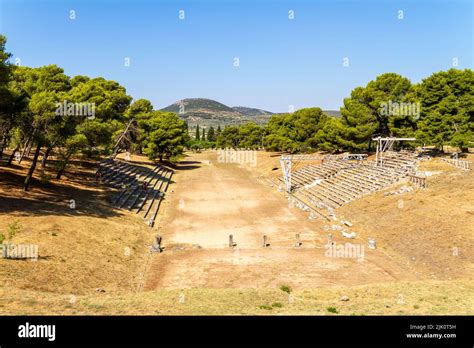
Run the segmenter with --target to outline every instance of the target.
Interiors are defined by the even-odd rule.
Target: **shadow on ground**
[[[75,172],[68,175],[61,181],[56,180],[47,182],[43,182],[37,178],[33,178],[29,192],[23,192],[23,183],[24,177],[23,173],[2,171],[0,168],[0,214],[18,214],[23,216],[38,215],[56,215],[71,216],[86,215],[104,218],[118,216],[122,215],[118,209],[115,209],[106,201],[110,194],[99,189],[99,186],[94,179],[93,173],[83,172]],[[74,200],[75,209],[71,209],[71,200]],[[10,169],[21,169],[21,167],[13,167]]]

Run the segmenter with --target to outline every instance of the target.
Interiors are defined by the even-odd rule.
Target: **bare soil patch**
[[[319,286],[354,285],[400,280],[418,279],[416,270],[411,265],[395,260],[383,249],[374,251],[367,249],[367,238],[345,239],[339,232],[332,232],[335,244],[354,243],[364,244],[364,261],[360,262],[355,258],[326,257],[326,249],[328,230],[323,228],[329,224],[321,220],[309,220],[307,213],[295,207],[290,208],[284,194],[271,187],[261,177],[265,170],[271,172],[279,158],[270,154],[259,153],[259,170],[245,165],[218,163],[215,150],[191,155],[186,160],[198,164],[199,168],[179,172],[175,177],[177,184],[169,201],[169,209],[160,224],[160,233],[164,239],[166,252],[155,256],[148,275],[145,289],[202,287],[209,288],[273,288],[285,283],[296,288],[311,288]],[[294,248],[296,233],[300,233],[302,248]],[[228,237],[231,233],[237,245],[234,249],[228,247]],[[268,237],[269,247],[263,248],[263,234]]]

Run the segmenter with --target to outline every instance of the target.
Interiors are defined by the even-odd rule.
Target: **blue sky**
[[[144,98],[151,100],[156,109],[188,97],[202,97],[214,99],[230,106],[240,105],[260,108],[276,112],[288,111],[290,104],[296,109],[318,105],[324,109],[338,109],[354,87],[364,85],[383,72],[395,72],[417,82],[435,72],[453,67],[453,59],[457,58],[459,68],[473,68],[473,0],[396,1],[378,0],[287,1],[229,0],[158,1],[144,0],[78,0],[74,1],[44,0],[0,0],[0,32],[8,37],[7,49],[25,65],[34,67],[57,63],[69,75],[101,76],[120,82],[135,99]],[[234,67],[234,57],[239,58],[240,66]],[[344,57],[349,58],[349,66],[343,67]],[[76,19],[70,19],[70,10],[75,11]],[[180,10],[184,10],[185,20],[179,18]],[[289,19],[289,10],[294,11],[294,20]],[[131,60],[129,68],[124,64],[127,57]],[[403,19],[398,19],[399,10],[403,11]]]

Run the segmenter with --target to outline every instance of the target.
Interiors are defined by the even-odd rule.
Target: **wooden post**
[[[300,234],[298,234],[300,233],[296,234],[296,238],[295,247],[300,247],[302,243],[300,241]]]
[[[332,245],[334,244],[333,241],[333,236],[332,234],[328,234],[328,244]]]
[[[263,237],[263,247],[267,247],[268,243],[267,245],[267,237],[265,234]]]
[[[233,239],[233,235],[231,235],[233,234],[229,235],[229,247],[231,247],[231,249],[234,245]]]
[[[155,237],[156,241],[156,246],[157,244],[158,248],[161,248],[161,244],[162,238],[160,235],[156,235]]]
[[[376,249],[376,243],[375,239],[369,238],[368,242],[370,250],[371,249]]]

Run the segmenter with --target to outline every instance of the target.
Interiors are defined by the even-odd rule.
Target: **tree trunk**
[[[56,178],[57,179],[59,180],[63,174],[67,166],[69,160],[72,155],[72,153],[68,153],[66,157],[62,163],[60,168],[57,173]]]
[[[2,143],[0,145],[0,160],[3,156],[4,147],[6,146],[6,137],[4,134],[2,141]]]
[[[46,164],[48,157],[49,156],[52,149],[54,145],[50,145],[52,146],[49,146],[43,156],[41,164],[41,167],[43,170],[46,166]]]
[[[3,153],[5,148],[6,148],[8,140],[9,137],[8,137],[11,127],[9,126],[7,126],[7,128],[3,134],[2,138],[2,142],[0,145],[0,160],[3,156]]]
[[[18,145],[13,151],[9,158],[7,165],[9,166],[11,165],[16,153],[19,149]]]
[[[62,166],[59,170],[56,176],[56,180],[57,178],[58,180],[62,178],[61,177],[65,169],[65,166]]]
[[[41,147],[41,142],[39,141],[35,152],[33,160],[27,175],[24,182],[24,191],[28,191],[29,185],[31,181],[33,174],[35,170],[38,158],[40,153]]]
[[[31,141],[28,147],[26,152],[26,156],[29,157],[31,152],[32,144],[32,143]]]
[[[68,159],[65,159],[57,173],[56,178],[57,179],[59,180],[63,174],[66,168],[68,161]]]
[[[33,136],[31,134],[27,139],[24,146],[19,162],[20,165],[26,153],[28,147]]]

